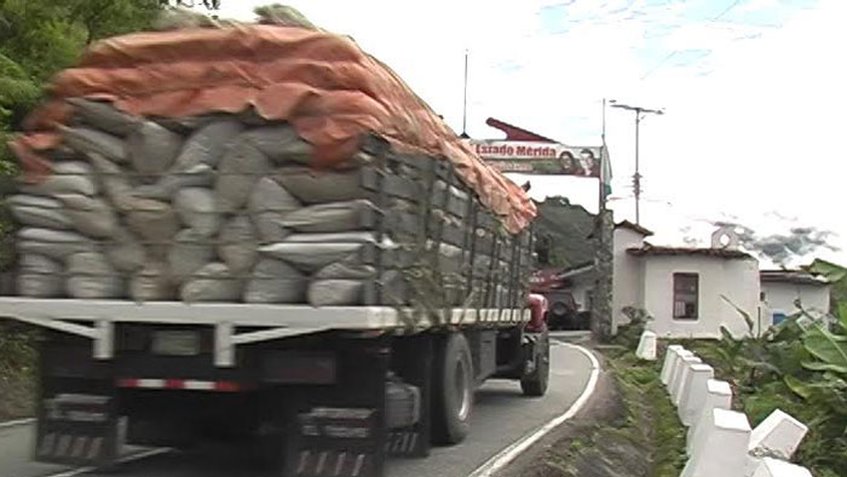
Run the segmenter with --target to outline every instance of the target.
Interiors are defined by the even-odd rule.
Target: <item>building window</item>
[[[690,273],[675,273],[673,276],[673,318],[683,320],[694,320],[698,319],[699,289],[699,278],[698,274]]]

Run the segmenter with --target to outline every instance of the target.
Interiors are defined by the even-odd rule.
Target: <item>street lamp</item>
[[[619,103],[613,99],[610,102],[613,108],[618,108],[635,112],[635,172],[633,176],[633,181],[635,201],[636,220],[636,224],[640,225],[640,208],[641,180],[639,165],[639,128],[641,119],[648,114],[663,115],[664,109],[652,109],[640,106],[635,106]]]

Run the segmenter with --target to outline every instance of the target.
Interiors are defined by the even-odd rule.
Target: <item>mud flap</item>
[[[404,382],[417,386],[420,390],[420,414],[418,422],[411,426],[388,430],[386,446],[386,453],[393,457],[412,458],[420,458],[429,456],[431,448],[431,401],[433,352],[432,339],[430,335],[423,334],[416,336],[404,338],[401,344],[392,351],[397,363],[397,370]]]
[[[110,378],[110,367],[108,363],[94,363],[90,357],[90,350],[49,348],[41,353],[41,392],[36,411],[37,423],[34,459],[40,462],[77,466],[111,466],[119,456],[123,432],[114,387]]]
[[[384,409],[386,380],[389,352],[388,347],[379,339],[348,340],[339,352],[338,383],[330,389],[316,388],[301,404],[291,419],[286,444],[286,453],[284,477],[381,477],[384,472],[386,436]]]

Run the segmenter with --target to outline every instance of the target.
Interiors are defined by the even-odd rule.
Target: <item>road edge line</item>
[[[116,460],[115,464],[124,464],[171,452],[174,449],[168,448],[155,448],[125,456]],[[96,471],[99,468],[92,466],[87,466],[60,472],[55,474],[50,474],[44,477],[75,477],[84,474]]]
[[[573,348],[585,355],[591,363],[592,367],[591,375],[583,391],[574,403],[563,413],[529,434],[525,435],[493,456],[467,476],[469,477],[490,477],[509,464],[519,455],[551,431],[577,414],[585,405],[595,391],[601,368],[598,360],[591,351],[582,346],[570,343],[561,343],[564,345]]]
[[[35,422],[35,418],[25,418],[21,419],[0,422],[0,429],[2,429],[20,426],[28,424]]]

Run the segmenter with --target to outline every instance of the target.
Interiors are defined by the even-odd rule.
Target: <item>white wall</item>
[[[641,258],[643,265],[643,308],[655,319],[647,325],[661,337],[673,337],[720,338],[720,325],[726,326],[735,336],[743,336],[748,330],[743,317],[720,296],[725,296],[735,305],[749,313],[754,320],[758,319],[759,297],[759,277],[758,262],[754,259],[730,259],[686,255],[682,256],[646,256]],[[697,320],[677,320],[673,318],[673,273],[699,273],[699,309]]]
[[[799,311],[794,304],[795,300],[800,299],[803,308],[815,314],[824,314],[829,311],[830,301],[830,287],[825,285],[799,284],[780,282],[763,282],[760,289],[764,293],[763,310],[763,316],[768,324],[771,324],[772,314],[778,312],[789,316]]]
[[[616,228],[613,237],[613,274],[612,297],[612,333],[616,333],[617,326],[629,322],[628,318],[620,311],[625,307],[630,306],[640,307],[643,302],[641,295],[640,284],[641,268],[639,259],[630,255],[625,251],[629,248],[640,248],[644,241],[644,236],[634,231],[624,228]]]
[[[575,279],[571,291],[572,295],[578,306],[578,311],[588,311],[588,292],[594,288],[594,283],[587,279]]]

